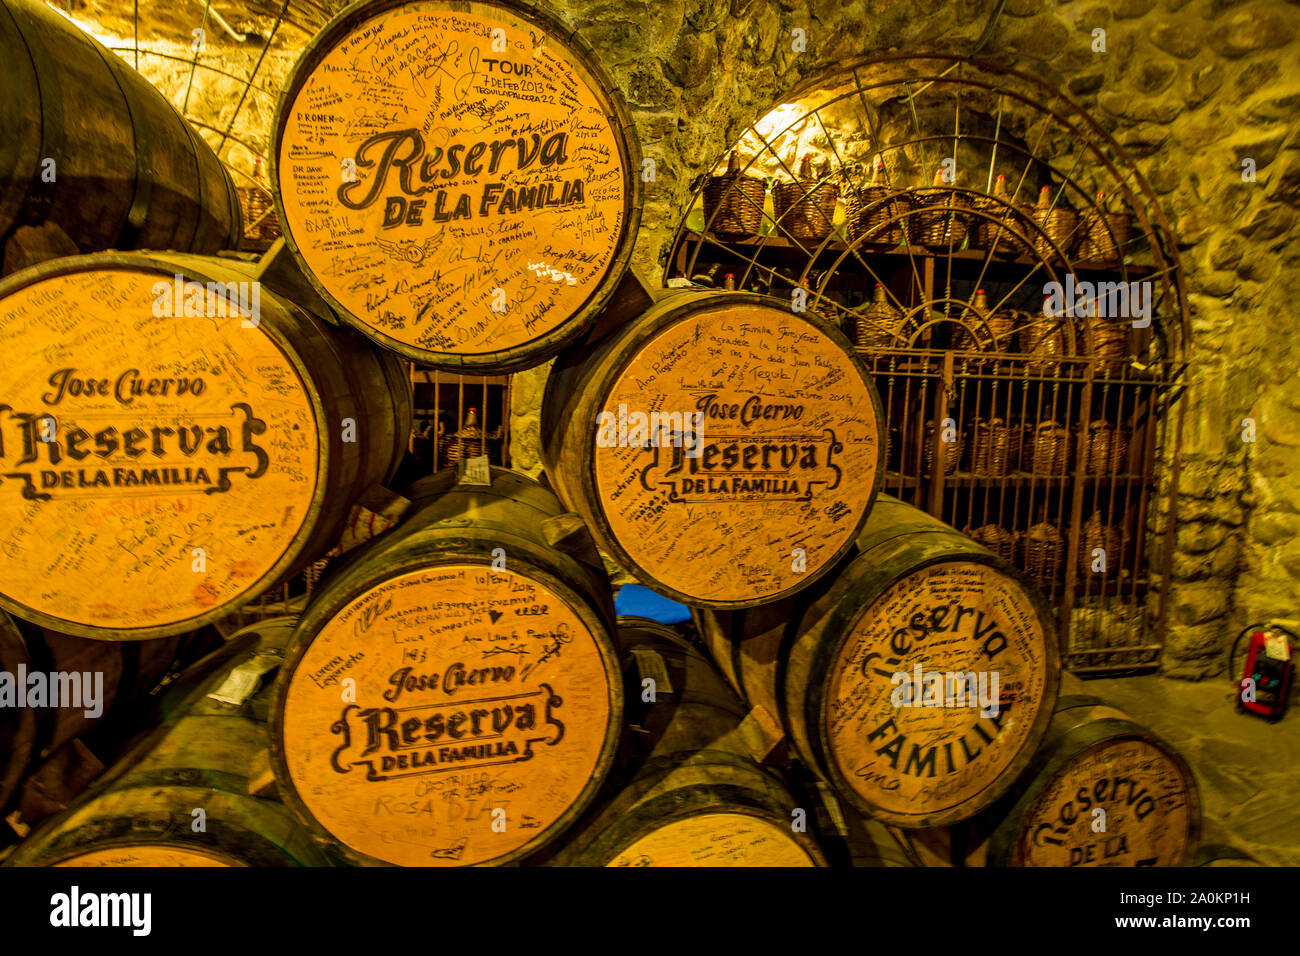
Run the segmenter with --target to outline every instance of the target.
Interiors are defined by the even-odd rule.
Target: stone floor
[[[1300,704],[1293,693],[1290,711],[1277,723],[1245,714],[1235,707],[1234,690],[1228,678],[1195,682],[1182,681],[1153,675],[1086,681],[1086,691],[1125,711],[1178,749],[1193,770],[1199,786],[1203,818],[1202,843],[1228,844],[1248,853],[1265,865],[1300,866]]]

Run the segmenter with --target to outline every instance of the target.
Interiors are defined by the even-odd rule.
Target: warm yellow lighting
[[[125,39],[109,33],[102,32],[96,24],[88,23],[73,16],[60,7],[52,3],[47,3],[48,8],[63,17],[100,43],[108,48],[127,42]]]

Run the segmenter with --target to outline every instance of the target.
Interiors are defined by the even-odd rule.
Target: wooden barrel
[[[0,816],[7,810],[25,775],[31,772],[38,758],[79,735],[122,714],[127,707],[157,686],[169,670],[181,646],[181,638],[169,638],[137,643],[108,643],[71,637],[15,621],[0,611],[0,691]],[[78,676],[78,680],[50,678],[50,674]],[[79,678],[86,674],[89,686]]]
[[[972,816],[998,799],[1029,761],[1050,720],[1059,680],[1059,646],[1051,614],[1034,588],[1009,563],[943,523],[891,497],[881,495],[851,555],[828,581],[796,598],[741,613],[696,612],[702,635],[740,694],[785,732],[796,753],[860,812],[902,829],[942,826]]]
[[[260,788],[259,775],[265,770],[268,739],[266,723],[272,683],[268,675],[279,665],[294,622],[290,617],[266,620],[233,636],[227,645],[197,664],[159,704],[160,723],[73,806],[37,829],[16,851],[6,866],[251,866],[328,865],[329,857],[279,801],[252,794]]]
[[[834,867],[870,868],[875,867],[915,867],[920,862],[908,853],[906,841],[882,823],[862,815],[839,799],[834,789],[799,766],[792,770],[791,778],[797,782],[796,794],[801,802],[801,806],[810,807],[809,820],[830,865]]]
[[[161,248],[206,253],[239,246],[240,210],[236,191],[222,163],[194,129],[146,79],[64,17],[33,0],[0,0],[0,63],[5,64],[5,94],[0,97],[0,127],[6,134],[0,142],[0,243],[5,244],[2,275],[57,255],[115,249]]]
[[[951,827],[898,833],[908,852],[926,866],[1118,866],[1187,865],[1199,831],[1199,801],[1194,779],[1176,751],[1123,713],[1082,692],[1086,685],[1068,672],[1062,674],[1060,699],[1039,752],[1001,799],[977,816]]]
[[[1168,744],[1122,712],[1091,696],[1072,694],[1061,698],[1047,735],[1012,806],[988,838],[987,864],[997,866],[1185,866],[1191,864],[1200,833],[1200,804],[1195,779],[1183,758]]]
[[[795,593],[820,578],[849,550],[871,507],[883,475],[885,443],[878,395],[864,366],[838,330],[775,299],[747,293],[671,292],[597,342],[586,342],[558,357],[548,380],[542,411],[542,461],[560,499],[586,520],[601,548],[654,590],[691,606],[728,609],[754,606]]]
[[[509,371],[540,364],[581,333],[611,296],[629,262],[640,217],[642,164],[627,107],[577,33],[528,4],[511,0],[380,0],[350,7],[327,25],[297,62],[276,114],[272,171],[277,214],[289,246],[310,281],[341,318],[384,346],[425,365],[452,370]]]
[[[79,256],[43,264],[0,282],[0,353],[10,356],[0,379],[0,608],[60,632],[111,640],[145,639],[191,631],[253,598],[333,545],[358,495],[395,472],[409,435],[412,399],[399,361],[353,333],[330,326],[261,286],[252,263],[165,253]]]
[[[304,821],[343,845],[355,862],[421,866],[510,863],[554,841],[590,803],[612,763],[622,714],[622,686],[613,639],[614,617],[609,588],[588,535],[549,492],[522,474],[492,467],[487,485],[458,485],[455,468],[422,480],[406,493],[414,504],[406,521],[362,546],[324,582],[301,620],[281,675],[272,724],[274,765],[282,794]]]
[[[620,617],[618,639],[623,669],[628,732],[619,756],[622,769],[612,776],[598,808],[564,838],[564,849],[551,861],[552,865],[757,867],[825,865],[825,858],[812,836],[807,810],[799,805],[779,775],[759,765],[752,755],[747,710],[708,660],[668,626],[643,618]]]

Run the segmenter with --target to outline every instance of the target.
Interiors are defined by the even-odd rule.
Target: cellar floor
[[[1196,682],[1182,681],[1154,675],[1086,681],[1086,691],[1125,711],[1181,751],[1196,776],[1202,802],[1203,826],[1202,842],[1228,844],[1251,854],[1264,865],[1300,866],[1300,706],[1295,705],[1277,724],[1244,714],[1235,707],[1234,691],[1228,678]]]

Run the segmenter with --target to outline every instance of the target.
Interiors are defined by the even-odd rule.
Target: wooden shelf
[[[412,374],[412,381],[417,384],[426,384],[479,386],[483,385],[496,386],[503,386],[509,383],[509,375],[494,375],[480,376],[441,371],[432,369],[413,369]]]
[[[984,475],[960,472],[944,476],[945,489],[957,486],[975,487],[980,486],[1002,486],[1010,488],[1018,488],[1036,485],[1047,487],[1057,487],[1070,485],[1079,480],[1074,474],[1062,475],[1038,475],[1026,472],[1019,472],[1003,475]],[[1086,475],[1081,479],[1085,485],[1098,486],[1113,485],[1117,487],[1133,487],[1142,485],[1144,480],[1141,475]]]
[[[986,255],[983,249],[960,249],[949,252],[945,247],[915,246],[889,248],[854,246],[842,241],[830,241],[820,244],[801,245],[784,236],[772,235],[744,239],[726,240],[692,231],[684,233],[679,250],[684,249],[687,243],[705,244],[718,255],[707,256],[701,252],[700,260],[710,263],[723,260],[723,256],[740,263],[753,256],[741,255],[731,250],[758,251],[773,251],[780,259],[788,259],[800,265],[826,257],[837,259],[847,256],[844,261],[860,268],[857,258],[905,261],[912,259],[948,260],[965,265],[982,263]],[[1010,257],[995,255],[990,261],[990,268],[1023,270],[1039,264],[1040,260],[1023,257]],[[1110,274],[1121,272],[1121,265],[1095,261],[1070,262],[1075,273]],[[1122,269],[1129,278],[1144,278],[1157,272],[1154,266],[1135,263],[1124,263]]]

